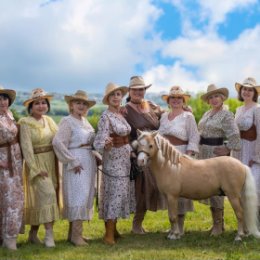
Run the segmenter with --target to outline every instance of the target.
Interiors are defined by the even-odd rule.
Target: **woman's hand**
[[[218,156],[225,156],[230,154],[230,149],[226,148],[228,147],[222,146],[220,147],[216,147],[213,152]]]
[[[255,162],[256,161],[250,160],[248,165],[250,166],[248,167],[252,167]]]
[[[42,177],[40,178],[44,179],[48,177],[48,173],[43,171],[41,171],[37,176]]]
[[[73,170],[75,174],[80,174],[81,172],[82,169],[83,171],[83,167],[80,165],[75,167],[74,166]]]
[[[113,144],[113,138],[109,137],[105,140],[105,147],[103,147],[107,150],[110,150],[112,148]]]

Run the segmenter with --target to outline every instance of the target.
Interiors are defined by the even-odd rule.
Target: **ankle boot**
[[[211,211],[213,220],[213,226],[211,230],[211,236],[215,236],[219,235],[223,233],[224,225],[223,214],[224,216],[224,210],[222,209],[211,207]]]
[[[45,234],[44,243],[46,247],[55,247],[55,244],[53,236],[53,228],[49,228],[45,230]]]
[[[146,232],[142,226],[142,223],[144,219],[145,213],[146,212],[141,212],[139,213],[135,213],[133,220],[132,227],[132,233],[137,234],[145,234]]]
[[[42,244],[42,241],[38,238],[37,234],[39,229],[39,226],[31,226],[31,228],[29,232],[28,242],[35,244],[39,244],[38,245]]]
[[[178,216],[178,224],[179,228],[180,236],[184,235],[184,225],[185,215],[183,214],[179,215]]]
[[[16,240],[16,236],[15,238],[4,238],[2,246],[10,250],[17,250]]]
[[[71,242],[76,246],[83,246],[88,244],[84,241],[84,240],[82,236],[83,228],[83,221],[81,220],[76,220],[72,222],[72,227]]]
[[[106,231],[105,235],[103,239],[104,243],[110,245],[114,245],[116,243],[115,238],[115,221],[111,219],[110,219],[105,223]]]

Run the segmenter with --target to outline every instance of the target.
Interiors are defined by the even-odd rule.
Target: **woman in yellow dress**
[[[23,103],[30,115],[19,120],[20,128],[20,138],[21,146],[25,162],[24,161],[25,209],[25,224],[31,225],[28,241],[37,244],[42,243],[37,236],[37,234],[40,224],[44,224],[45,230],[46,231],[44,241],[46,247],[54,247],[55,245],[53,237],[53,222],[59,218],[59,213],[57,199],[58,178],[57,173],[58,170],[55,161],[55,155],[52,146],[52,140],[57,130],[57,125],[51,118],[45,115],[50,109],[50,100],[52,96],[47,94],[43,89],[38,88],[33,90],[30,98]]]

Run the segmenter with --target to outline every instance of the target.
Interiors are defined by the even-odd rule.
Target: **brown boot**
[[[116,240],[120,238],[122,238],[122,236],[118,231],[116,225],[117,227],[117,219],[115,222],[115,226],[114,235]]]
[[[116,243],[115,238],[115,221],[111,219],[110,219],[105,223],[106,231],[105,235],[103,239],[104,243],[110,245],[114,245]]]
[[[223,233],[224,225],[223,214],[224,216],[224,210],[222,209],[211,207],[211,211],[213,220],[213,226],[211,230],[211,236],[215,236],[219,235]]]
[[[72,222],[69,222],[69,226],[67,240],[69,243],[71,241],[72,229]]]
[[[16,240],[16,236],[15,238],[4,238],[2,246],[10,250],[17,250]]]
[[[146,232],[142,226],[142,223],[144,219],[145,213],[146,212],[141,212],[139,213],[135,213],[133,220],[132,227],[132,233],[137,234],[145,234]]]
[[[70,241],[76,246],[83,246],[87,245],[87,244],[82,237],[83,227],[83,221],[81,220],[76,220],[72,222],[72,228],[71,239]]]
[[[31,228],[29,232],[28,242],[35,244],[39,244],[38,245],[42,244],[42,241],[38,238],[37,234],[39,229],[39,226],[34,225],[32,226],[31,227]]]
[[[183,214],[179,215],[178,216],[178,224],[179,228],[180,236],[184,235],[184,225],[185,215]]]

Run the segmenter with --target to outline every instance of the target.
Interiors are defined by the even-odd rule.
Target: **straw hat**
[[[95,105],[97,101],[88,99],[88,96],[86,92],[82,90],[77,90],[75,94],[71,95],[65,95],[64,98],[67,103],[70,104],[71,101],[76,100],[81,100],[87,102],[88,106],[88,108],[89,108]]]
[[[128,91],[128,87],[124,86],[119,86],[113,83],[108,83],[108,85],[106,87],[105,94],[102,101],[104,103],[102,104],[108,105],[108,96],[113,92],[117,90],[120,90],[121,91],[123,96],[125,96],[126,95]]]
[[[257,86],[256,80],[254,78],[250,77],[249,77],[245,79],[242,84],[240,83],[235,83],[235,87],[238,93],[240,90],[240,89],[242,86],[250,88],[255,88],[258,94],[260,94],[260,86]]]
[[[229,92],[227,88],[219,88],[213,84],[210,84],[207,89],[207,93],[203,94],[201,97],[202,100],[206,102],[207,102],[207,101],[209,97],[210,96],[217,93],[224,95],[224,100],[226,100],[228,98]]]
[[[140,76],[133,76],[130,78],[129,89],[137,89],[144,88],[146,89],[148,88],[153,84],[145,85],[143,78]]]
[[[30,103],[36,100],[41,99],[46,99],[51,100],[53,96],[46,93],[43,89],[39,88],[35,88],[37,89],[33,89],[31,95],[29,99],[23,102],[23,105],[27,107]]]
[[[182,97],[184,98],[184,102],[187,103],[190,97],[190,95],[186,94],[182,89],[181,87],[177,86],[172,86],[170,90],[169,95],[163,95],[161,96],[164,101],[168,103],[169,96],[170,97]]]
[[[0,94],[4,94],[8,95],[9,99],[10,97],[10,102],[9,106],[11,106],[11,105],[14,101],[16,97],[16,91],[9,89],[4,89],[1,85],[0,87]]]

